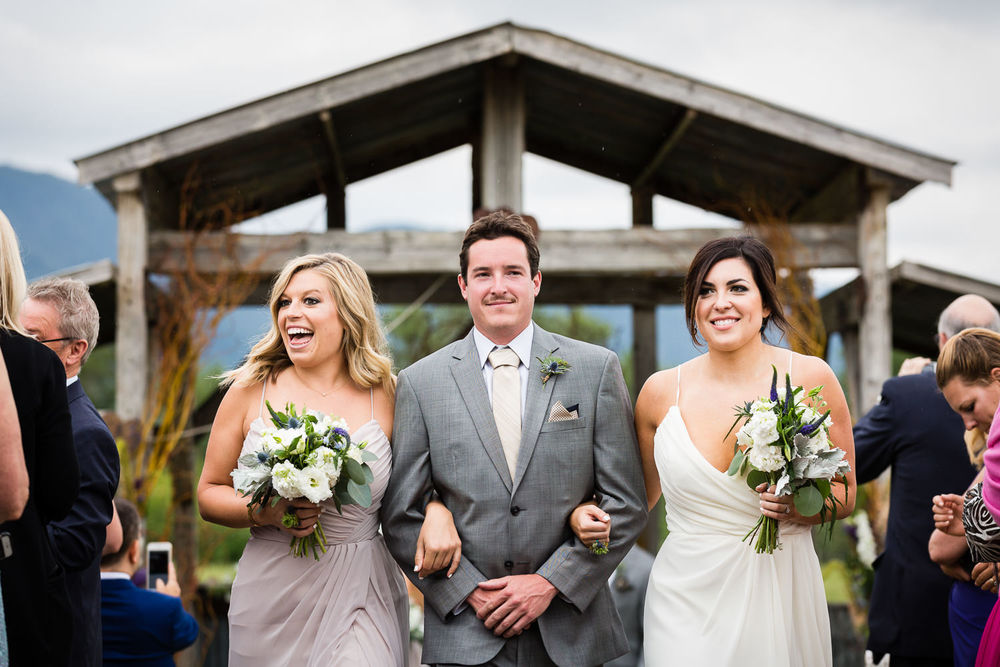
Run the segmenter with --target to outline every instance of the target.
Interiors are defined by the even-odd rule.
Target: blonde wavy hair
[[[19,312],[26,293],[27,282],[21,258],[16,234],[9,220],[0,209],[0,329],[17,332],[26,335],[18,321]]]
[[[222,386],[233,384],[244,386],[263,382],[292,365],[280,333],[277,322],[279,300],[293,277],[301,271],[313,270],[327,278],[344,332],[342,348],[351,380],[363,388],[383,386],[391,397],[394,393],[395,384],[387,342],[379,324],[373,293],[367,275],[357,263],[340,253],[307,254],[291,259],[284,266],[271,287],[268,302],[271,318],[271,329],[253,346],[246,359],[240,366],[222,376]]]
[[[968,328],[949,338],[943,347],[939,355],[936,368],[936,378],[939,388],[943,389],[953,378],[957,377],[966,382],[987,385],[994,381],[991,374],[994,368],[1000,368],[1000,334],[984,328]]]

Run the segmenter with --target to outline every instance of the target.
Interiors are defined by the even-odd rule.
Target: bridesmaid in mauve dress
[[[227,526],[251,529],[251,536],[238,566],[230,603],[230,665],[405,665],[408,645],[407,599],[402,576],[379,535],[379,508],[392,463],[390,441],[395,383],[367,277],[357,264],[340,254],[328,253],[290,259],[276,279],[268,299],[273,322],[269,332],[256,343],[243,364],[224,378],[229,387],[215,419],[198,488],[199,506],[204,519]],[[374,476],[371,507],[345,505],[339,513],[331,500],[318,504],[280,499],[277,504],[249,514],[246,498],[235,493],[230,475],[242,453],[261,449],[261,429],[268,424],[264,400],[280,410],[288,403],[347,420],[353,441],[363,442],[378,459],[370,463]],[[439,503],[430,503],[423,533],[437,547],[426,555],[425,573],[443,563],[457,564],[460,544],[449,512]],[[329,545],[318,561],[309,556],[298,558],[289,555],[289,539],[309,535],[321,523]],[[297,514],[300,526],[291,530],[280,525],[284,512]]]

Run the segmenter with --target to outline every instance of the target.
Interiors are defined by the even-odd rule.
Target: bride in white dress
[[[653,564],[646,597],[644,654],[646,665],[747,665],[752,661],[771,666],[832,664],[830,629],[823,583],[810,529],[820,518],[798,515],[789,497],[776,497],[763,485],[751,491],[743,477],[726,475],[734,452],[735,432],[725,437],[735,417],[734,408],[769,392],[773,365],[779,373],[790,372],[793,385],[824,386],[822,393],[832,414],[831,441],[845,450],[853,470],[854,451],[850,416],[838,380],[825,361],[766,344],[762,331],[769,321],[785,333],[792,332],[777,297],[773,257],[763,243],[747,237],[715,240],[700,248],[687,274],[684,297],[688,329],[697,344],[700,333],[708,352],[678,367],[650,376],[638,398],[635,417],[650,508],[664,493],[668,534]],[[755,553],[751,540],[742,541],[762,513],[779,521],[780,549],[769,555]],[[853,511],[856,484],[853,472],[833,486],[843,505],[836,510],[839,519]]]

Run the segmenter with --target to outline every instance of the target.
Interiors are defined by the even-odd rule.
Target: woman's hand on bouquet
[[[270,502],[253,516],[259,524],[274,526],[295,537],[300,538],[308,536],[313,532],[320,515],[321,509],[319,505],[302,498],[289,501],[281,497],[273,507]],[[295,518],[296,522],[286,518],[286,514]]]
[[[962,513],[964,506],[964,497],[956,494],[941,494],[933,496],[932,503],[932,510],[935,528],[949,535],[961,537],[965,535],[964,527],[962,521]]]
[[[976,563],[972,570],[972,580],[975,585],[988,592],[996,594],[1000,583],[997,578],[998,572],[998,564],[994,563]]]
[[[803,518],[797,511],[794,505],[794,498],[792,494],[780,496],[774,494],[776,486],[762,483],[754,489],[760,494],[760,505],[761,513],[765,516],[781,522],[783,521],[802,522]]]
[[[601,542],[605,547],[610,543],[611,517],[602,509],[593,502],[587,502],[579,505],[574,509],[569,519],[571,529],[584,545],[590,548],[597,542]]]
[[[418,537],[414,561],[414,570],[420,579],[447,567],[446,577],[450,578],[457,569],[461,560],[461,540],[455,527],[453,516],[444,504],[436,500],[431,500],[425,510],[425,517]]]

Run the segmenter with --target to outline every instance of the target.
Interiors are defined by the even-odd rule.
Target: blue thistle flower
[[[260,463],[266,463],[268,459],[268,455],[263,451],[261,451],[256,454],[257,458]]]
[[[302,427],[302,422],[298,417],[290,416],[287,422],[288,428],[295,429]]]

